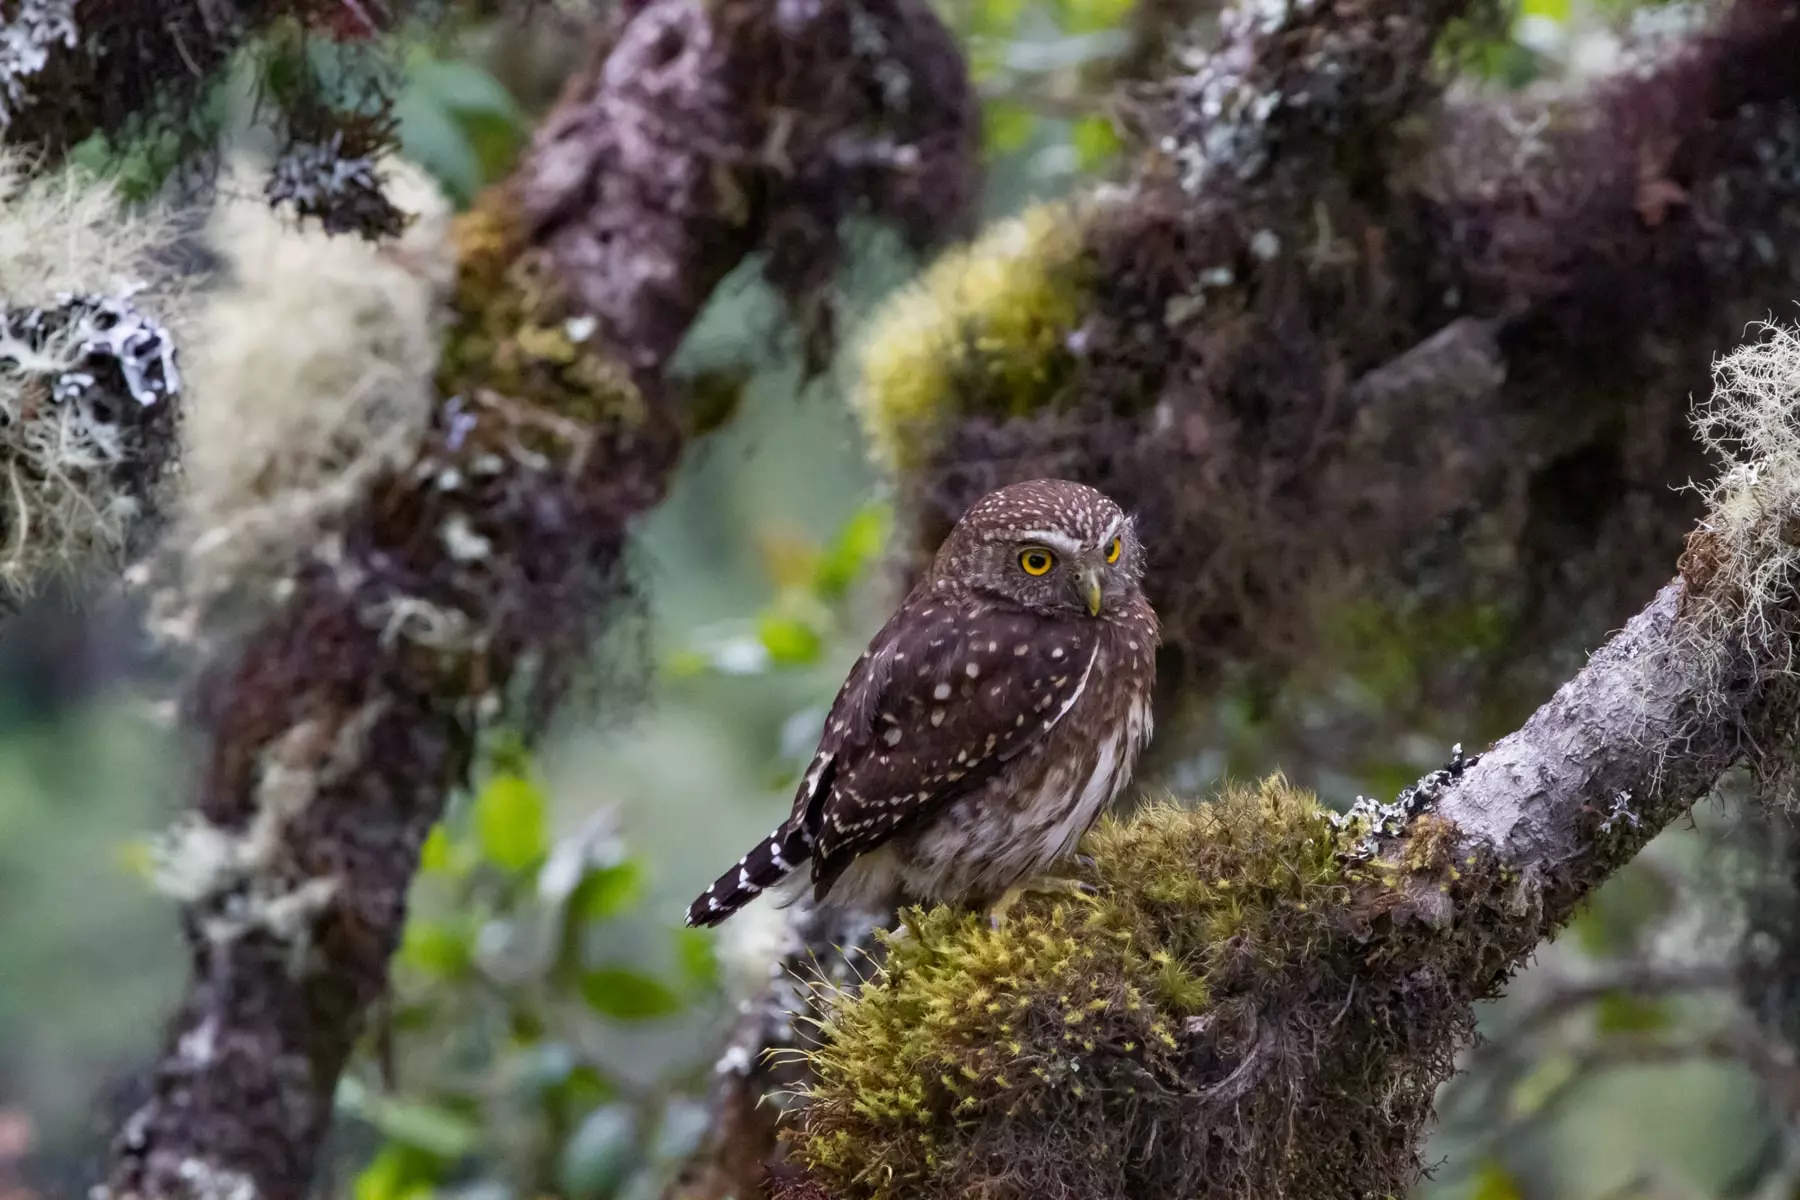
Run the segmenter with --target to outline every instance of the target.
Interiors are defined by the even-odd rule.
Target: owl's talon
[[[1099,892],[1095,886],[1078,879],[1061,876],[1041,876],[1008,888],[988,909],[990,926],[997,929],[1003,922],[1006,914],[1027,893],[1049,894],[1062,894],[1097,905]]]
[[[991,928],[998,929],[1003,923],[1005,916],[1023,896],[1027,889],[1020,885],[1014,885],[1006,890],[988,909],[988,919]]]

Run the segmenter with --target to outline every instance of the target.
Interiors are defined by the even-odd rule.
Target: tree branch
[[[1096,1197],[1397,1194],[1418,1179],[1416,1148],[1431,1114],[1431,1097],[1474,1030],[1473,1003],[1494,993],[1593,888],[1708,791],[1748,748],[1790,730],[1794,712],[1759,685],[1778,666],[1733,649],[1735,669],[1719,674],[1708,627],[1684,609],[1688,586],[1673,581],[1520,729],[1474,761],[1458,759],[1387,806],[1363,801],[1347,820],[1330,816],[1280,782],[1223,795],[1198,810],[1158,807],[1104,827],[1090,840],[1092,905],[1040,902],[1001,929],[943,910],[915,917],[871,983],[823,1002],[825,1041],[806,1057],[816,1073],[792,1136],[809,1176],[777,1187],[781,1195],[953,1197],[1004,1183],[1006,1194],[1077,1194]]]
[[[1244,6],[1222,48],[1177,82],[1146,124],[1161,137],[1125,189],[1075,215],[1053,254],[1065,277],[1059,304],[1017,339],[1015,298],[956,310],[982,338],[919,340],[911,308],[876,329],[860,402],[878,447],[902,420],[915,456],[896,466],[921,555],[985,489],[1020,478],[1059,474],[1099,486],[1134,511],[1163,556],[1148,583],[1167,630],[1168,717],[1180,695],[1207,694],[1222,665],[1252,663],[1269,679],[1318,651],[1322,611],[1425,595],[1437,613],[1499,607],[1513,645],[1568,649],[1622,621],[1653,587],[1698,506],[1671,486],[1703,472],[1684,414],[1716,351],[1800,285],[1790,258],[1755,249],[1784,244],[1800,155],[1800,16],[1788,0],[1738,0],[1702,32],[1650,48],[1616,77],[1572,93],[1497,101],[1440,99],[1420,55],[1453,12],[1439,6]],[[1440,700],[1479,693],[1510,722],[1553,680],[1543,654],[1489,659],[1443,649],[1424,684]],[[933,398],[905,387],[907,378],[942,378],[944,361],[957,368]],[[1388,39],[1356,24],[1378,10],[1405,34]],[[1022,255],[1018,275],[1047,258]]]
[[[997,233],[984,268],[1009,284],[964,291],[961,262],[946,263],[873,334],[860,399],[874,447],[897,469],[925,553],[978,494],[1012,479],[1061,474],[1101,486],[1137,512],[1160,557],[1150,585],[1170,636],[1174,692],[1204,691],[1222,662],[1248,662],[1276,674],[1298,659],[1325,600],[1424,589],[1474,603],[1495,587],[1526,595],[1508,644],[1566,644],[1617,618],[1674,555],[1694,502],[1669,490],[1698,466],[1683,404],[1716,347],[1729,344],[1745,314],[1796,283],[1790,264],[1743,253],[1756,228],[1774,230],[1799,178],[1754,157],[1800,102],[1800,11],[1778,0],[1741,0],[1714,27],[1590,93],[1522,103],[1458,103],[1438,112],[1425,57],[1453,7],[1284,6],[1259,23],[1245,7],[1226,21],[1224,45],[1174,86],[1161,142],[1125,191]],[[1259,1071],[1245,1093],[1271,1106],[1221,1129],[1205,1102],[1147,1133],[1121,1114],[1058,1134],[1113,1167],[1150,1151],[1132,1137],[1198,1126],[1218,1142],[1157,1142],[1155,1156],[1203,1164],[1180,1185],[1119,1171],[1085,1191],[1047,1133],[1027,1145],[978,1132],[978,1162],[910,1178],[920,1197],[985,1186],[1102,1196],[1126,1178],[1137,1195],[1356,1194],[1404,1186],[1430,1093],[1468,1027],[1467,1002],[1492,990],[1593,886],[1706,789],[1740,752],[1757,693],[1749,662],[1685,654],[1674,584],[1496,755],[1439,780],[1430,819],[1387,858],[1439,862],[1467,836],[1493,892],[1473,896],[1424,869],[1420,887],[1364,902],[1454,937],[1467,922],[1466,962],[1407,960],[1432,980],[1418,989],[1362,972],[1381,949],[1356,950],[1342,1029],[1418,1027],[1382,1070],[1373,1049],[1306,1034],[1320,1065],[1305,1079],[1291,1040],[1256,1053],[1215,1047],[1213,1031],[1179,1043],[1180,1058]],[[1301,1126],[1298,1099],[1347,1057],[1410,1099],[1374,1122],[1396,1140],[1350,1176],[1311,1186],[1262,1153],[1275,1129]],[[748,1195],[768,1170],[792,1196],[864,1195],[887,1169],[917,1168],[875,1118],[811,1127],[819,1094],[801,1121],[819,1178],[781,1183],[785,1148],[767,1140],[759,1168],[736,1146],[727,1190]],[[720,1129],[772,1129],[755,1106],[795,1087],[792,1063],[777,1071],[751,1052],[759,1029],[796,1041],[777,1015],[838,1023],[853,1004],[795,1006],[779,989],[751,1004],[717,1098]],[[886,979],[896,993],[969,946],[956,936]],[[926,1062],[871,1059],[899,1077],[969,1064],[925,1048]],[[820,949],[803,928],[785,970],[805,977]],[[1515,692],[1538,688],[1546,655],[1526,656]],[[956,1120],[999,1120],[992,1105],[954,1100]],[[1421,644],[1411,651],[1449,679],[1452,655]],[[1323,1163],[1332,1122],[1320,1116],[1307,1167]],[[1164,1087],[1194,1087],[1183,1066]]]
[[[714,285],[746,255],[799,226],[817,233],[790,255],[796,300],[829,274],[830,230],[853,202],[895,216],[894,198],[932,187],[908,230],[920,240],[943,231],[959,198],[943,181],[971,179],[976,123],[957,48],[921,2],[893,0],[855,6],[881,52],[851,57],[850,6],[656,0],[635,6],[607,56],[572,84],[515,178],[459,222],[453,313],[438,380],[442,396],[417,453],[371,479],[333,531],[299,549],[283,602],[203,679],[195,709],[211,740],[194,816],[172,844],[194,974],[144,1105],[128,1119],[115,1144],[108,1194],[120,1198],[297,1197],[304,1194],[341,1070],[385,981],[420,843],[469,768],[480,729],[498,714],[539,730],[620,590],[616,564],[629,521],[659,500],[684,438],[682,414],[660,371]],[[848,171],[824,207],[793,162],[840,161],[846,150],[877,143],[907,151]],[[822,94],[840,101],[826,110],[807,108]]]

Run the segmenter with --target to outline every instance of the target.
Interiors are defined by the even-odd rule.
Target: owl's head
[[[1091,487],[1065,480],[1039,479],[1007,486],[983,496],[963,515],[938,552],[932,576],[943,584],[953,580],[990,596],[1039,613],[1095,617],[1112,612],[1139,592],[1143,556],[1131,519],[1115,502]]]

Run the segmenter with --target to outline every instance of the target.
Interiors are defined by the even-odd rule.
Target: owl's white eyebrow
[[[1098,543],[1103,546],[1109,544],[1112,538],[1121,532],[1128,519],[1125,515],[1121,514],[1109,527]]]
[[[1041,543],[1065,554],[1074,555],[1080,551],[1080,543],[1059,532],[1050,530],[1026,530],[1017,535],[1018,540]]]

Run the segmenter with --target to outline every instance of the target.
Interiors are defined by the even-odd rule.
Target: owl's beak
[[[1101,612],[1103,597],[1103,591],[1100,573],[1095,568],[1083,568],[1079,574],[1079,585],[1091,615],[1097,617]]]

